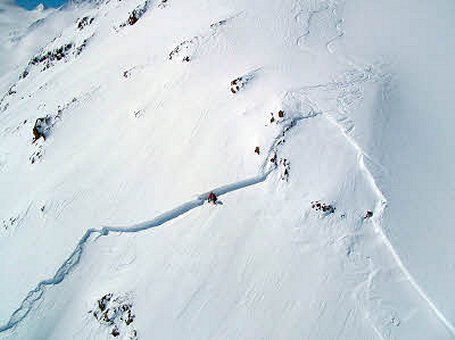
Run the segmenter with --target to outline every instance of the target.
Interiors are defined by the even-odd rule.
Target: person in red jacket
[[[209,203],[211,203],[216,204],[217,202],[217,196],[214,194],[216,193],[210,192],[208,196],[208,199],[207,199]]]

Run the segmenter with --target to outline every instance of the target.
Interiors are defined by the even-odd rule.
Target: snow
[[[120,330],[119,338],[185,338],[448,339],[455,336],[451,283],[455,277],[449,241],[453,237],[446,202],[453,202],[450,127],[450,61],[454,53],[450,40],[454,27],[450,1],[400,6],[389,0],[380,5],[357,1],[204,1],[113,1],[70,5],[60,9],[28,12],[4,3],[0,23],[15,35],[2,33],[0,119],[0,271],[0,337],[17,339],[112,338],[113,326]],[[134,322],[124,325],[120,315],[112,325],[92,315],[94,306],[108,293],[131,304]],[[51,135],[33,142],[34,120],[52,115]],[[334,213],[323,213],[310,206],[316,200],[333,206]],[[125,25],[134,9],[147,9],[133,25]],[[204,203],[210,191],[217,193],[222,203],[216,206]],[[82,17],[95,18],[83,27],[79,25]],[[60,46],[70,46],[62,58],[58,53]],[[241,86],[230,91],[235,78]],[[421,20],[431,23],[428,31]]]
[[[453,1],[438,1],[428,4],[405,1],[399,4],[388,0],[380,5],[355,1],[346,6],[346,29],[353,37],[346,42],[347,52],[363,50],[359,57],[393,60],[387,67],[394,78],[381,109],[384,116],[384,125],[375,132],[378,136],[375,148],[371,148],[371,153],[387,170],[381,182],[381,187],[389,202],[385,215],[384,225],[404,262],[419,284],[449,320],[455,320],[455,306],[450,299],[455,271],[452,247],[449,241],[455,237],[453,228],[448,227],[453,222],[449,206],[454,200],[454,166],[450,155],[454,153],[455,147],[452,131],[453,120],[449,112],[453,111],[453,101],[451,97],[454,70],[452,64],[455,47],[451,38],[455,34]],[[355,21],[348,18],[355,15],[360,9],[365,15]],[[387,14],[387,22],[382,18]]]

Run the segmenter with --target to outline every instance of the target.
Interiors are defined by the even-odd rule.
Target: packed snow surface
[[[450,241],[455,239],[450,207],[454,200],[455,185],[452,84],[455,53],[455,4],[451,1],[416,2],[411,0],[372,2],[356,0],[111,0],[72,3],[60,9],[25,11],[7,1],[0,4],[0,339],[455,339],[454,256]],[[211,191],[218,197],[216,204],[206,202]]]

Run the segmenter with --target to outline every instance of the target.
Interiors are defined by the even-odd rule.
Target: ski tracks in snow
[[[329,114],[321,115],[331,124],[338,128],[342,135],[355,150],[357,154],[358,166],[360,170],[369,183],[371,188],[378,198],[371,221],[375,231],[391,255],[397,266],[412,287],[429,307],[435,315],[451,334],[455,337],[455,327],[438,308],[421,287],[406,267],[402,260],[390,241],[382,227],[382,218],[387,205],[387,200],[379,187],[366,162],[366,160],[370,162],[376,166],[380,166],[369,156],[366,153],[349,132],[353,129],[342,125],[345,119],[339,119]],[[351,86],[367,82],[369,80],[378,80],[374,71],[369,66],[366,69],[359,72],[350,72],[348,79],[345,79],[326,84],[321,84],[301,89],[306,98],[308,92],[315,89],[332,90],[340,91]],[[377,272],[373,271],[369,277],[369,286]],[[312,108],[312,110],[316,110],[313,102],[306,101]],[[341,111],[346,111],[347,108],[343,106],[338,108]],[[379,336],[383,338],[378,329],[373,325]]]
[[[308,39],[309,39],[315,24],[321,25],[321,22],[317,23],[316,21],[323,21],[328,20],[320,28],[321,30],[324,26],[324,31],[316,32],[325,36],[323,39],[326,50],[331,54],[335,53],[334,43],[344,35],[343,24],[341,13],[345,2],[334,0],[324,0],[320,1],[316,0],[311,2],[306,2],[296,1],[296,13],[294,16],[294,21],[300,26],[303,31],[296,39],[296,45],[305,50],[309,51],[315,46],[308,46]],[[328,18],[318,18],[318,16],[324,16],[325,14]]]

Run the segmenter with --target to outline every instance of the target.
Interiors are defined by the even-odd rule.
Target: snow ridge
[[[379,199],[375,209],[372,221],[375,231],[380,237],[386,247],[389,251],[396,263],[398,267],[402,272],[408,281],[421,297],[429,306],[436,316],[443,324],[451,334],[455,337],[455,327],[438,308],[420,286],[408,270],[404,264],[382,228],[381,223],[384,212],[387,206],[387,200],[375,180],[372,174],[365,163],[365,158],[370,159],[359,145],[333,117],[329,115],[324,115],[325,118],[331,123],[338,127],[342,134],[358,153],[358,161],[359,167],[364,174]]]
[[[375,231],[379,236],[406,279],[430,308],[450,333],[455,337],[455,327],[438,308],[420,286],[404,264],[386,234],[381,224],[383,215],[388,203],[386,198],[380,189],[374,177],[366,164],[365,159],[377,166],[379,166],[361,147],[350,134],[351,128],[345,128],[337,118],[328,113],[322,114],[316,103],[310,99],[310,91],[318,89],[322,89],[327,91],[343,89],[351,85],[360,84],[372,80],[377,80],[381,78],[375,72],[371,66],[365,68],[360,72],[353,72],[349,74],[347,79],[335,80],[328,83],[304,87],[294,92],[289,92],[286,96],[290,96],[298,94],[303,95],[303,103],[309,107],[309,112],[307,116],[299,116],[288,125],[292,127],[294,123],[303,118],[309,118],[320,114],[331,124],[338,128],[341,134],[356,151],[358,160],[358,165],[373,190],[378,197],[378,201],[374,210],[373,218],[371,220]],[[345,112],[347,108],[338,108]],[[271,149],[276,148],[276,142]],[[378,331],[374,325],[373,326],[376,332]]]

